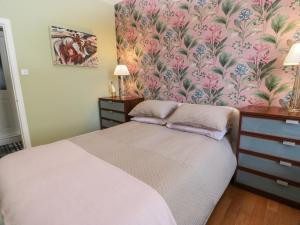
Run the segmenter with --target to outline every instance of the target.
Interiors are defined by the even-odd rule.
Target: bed
[[[169,129],[164,126],[141,123],[132,121],[115,127],[75,137],[68,140],[73,144],[86,151],[94,157],[102,160],[120,169],[155,190],[165,201],[175,219],[177,225],[204,225],[207,221],[214,208],[228,185],[236,169],[236,159],[234,151],[232,147],[232,141],[228,134],[223,140],[219,141],[203,136]],[[6,194],[5,189],[0,182],[0,206],[3,212],[3,198]],[[3,178],[4,174],[0,172],[0,181],[5,182],[10,182],[9,178]],[[10,213],[14,214],[13,208]],[[122,186],[118,188],[122,191]],[[25,213],[31,213],[31,211]]]

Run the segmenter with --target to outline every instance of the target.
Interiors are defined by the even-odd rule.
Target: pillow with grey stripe
[[[177,102],[171,101],[150,100],[147,100],[138,104],[129,114],[130,116],[137,117],[152,117],[157,118],[164,119],[170,115],[177,108],[178,104]]]
[[[169,123],[187,126],[202,128],[214,130],[223,131],[227,129],[234,111],[234,108],[222,106],[203,105],[193,104],[189,104],[185,103],[180,106],[170,117],[167,121]]]

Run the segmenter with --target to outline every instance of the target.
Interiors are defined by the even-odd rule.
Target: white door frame
[[[20,79],[19,75],[19,71],[18,67],[17,60],[14,43],[13,38],[12,30],[10,20],[2,18],[0,18],[0,25],[3,29],[5,39],[7,54],[8,58],[13,89],[13,91],[17,108],[18,117],[19,121],[22,138],[24,143],[23,143],[25,148],[30,148],[31,146],[31,142],[28,125],[23,96]]]

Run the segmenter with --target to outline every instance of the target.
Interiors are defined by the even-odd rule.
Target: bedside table
[[[271,108],[255,106],[250,106],[241,109],[239,136],[237,156],[238,160],[238,167],[235,179],[236,184],[246,188],[269,196],[297,207],[300,207],[300,113],[289,113],[287,110],[279,108]]]
[[[144,99],[139,97],[105,97],[103,98],[99,98],[99,105],[100,121],[100,125],[101,129],[103,129],[111,127],[130,121],[130,117],[128,114],[137,104],[143,101],[144,101]]]

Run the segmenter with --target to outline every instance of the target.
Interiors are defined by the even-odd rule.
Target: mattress
[[[113,165],[118,167],[133,176],[154,188],[164,199],[167,203],[178,225],[202,225],[206,223],[209,217],[230,181],[234,173],[237,164],[236,159],[229,140],[227,137],[219,141],[203,136],[169,129],[163,126],[134,122],[128,122],[112,128],[87,134],[70,139],[74,143],[78,145],[90,153]]]

